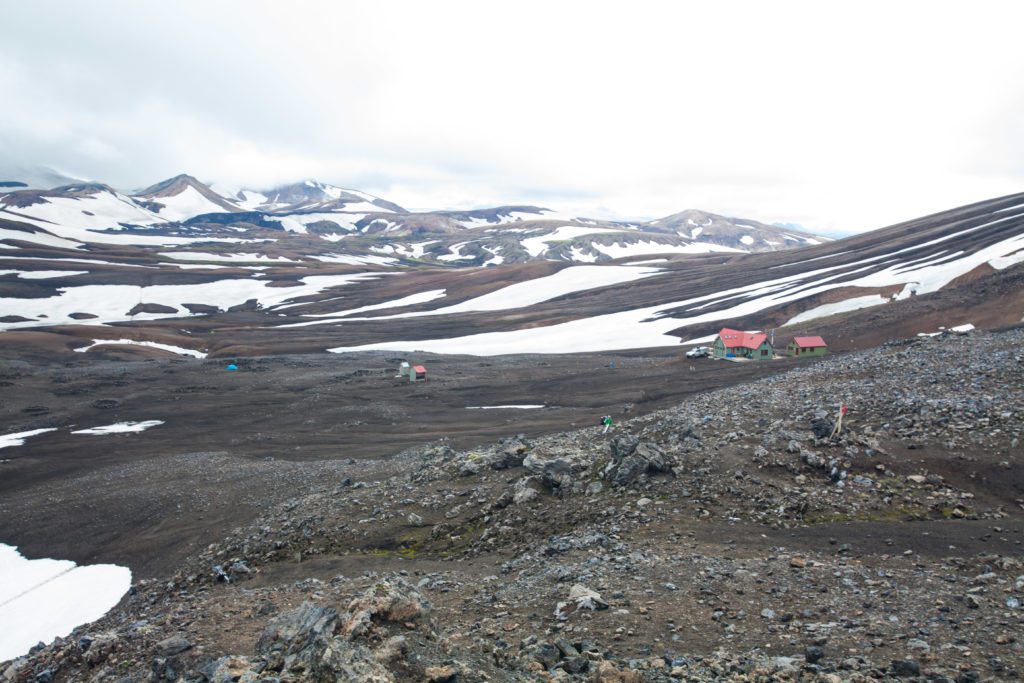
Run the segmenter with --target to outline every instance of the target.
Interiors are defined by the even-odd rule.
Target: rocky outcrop
[[[601,472],[601,477],[620,487],[629,486],[645,475],[671,472],[673,462],[657,445],[641,441],[639,437],[632,435],[622,435],[613,439],[610,445],[611,460]]]

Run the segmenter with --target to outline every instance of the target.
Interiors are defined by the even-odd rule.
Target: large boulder
[[[587,467],[582,460],[572,458],[562,454],[551,454],[539,451],[533,451],[526,456],[522,463],[523,467],[538,477],[547,489],[570,489],[577,480],[577,474]]]
[[[277,663],[272,668],[279,670],[303,670],[310,671],[316,668],[322,654],[333,637],[338,618],[337,610],[327,607],[321,607],[307,602],[296,608],[280,615],[269,623],[257,641],[256,648],[257,654],[267,657],[269,661]]]
[[[244,681],[260,678],[255,674],[266,669],[295,679],[361,681],[369,683],[393,683],[396,679],[386,665],[401,662],[406,648],[403,637],[387,639],[377,653],[366,646],[377,637],[356,641],[368,635],[376,626],[393,624],[407,625],[425,618],[429,606],[411,586],[400,579],[379,582],[349,603],[348,613],[340,614],[335,609],[306,603],[275,618],[268,624],[256,644],[257,659],[264,664],[243,657],[223,658],[214,663],[213,670],[206,673],[210,679]],[[261,666],[254,673],[253,666]]]
[[[827,439],[831,434],[834,428],[833,421],[825,414],[818,414],[811,421],[811,428],[815,437],[819,439]]]
[[[641,441],[637,436],[626,434],[617,437],[610,442],[611,459],[602,471],[601,476],[616,486],[628,486],[645,474],[670,472],[673,464],[670,458],[656,445]]]
[[[493,469],[498,470],[522,466],[525,458],[531,447],[532,446],[520,437],[512,437],[502,441],[499,449],[487,459],[487,464]]]
[[[519,505],[528,503],[540,497],[542,485],[539,477],[533,476],[528,476],[517,480],[514,486],[512,496],[512,503]]]
[[[347,641],[365,635],[372,629],[375,623],[404,623],[417,621],[427,613],[429,606],[419,593],[408,584],[401,581],[383,581],[376,584],[361,596],[353,599],[348,608],[349,613],[338,631]]]
[[[555,616],[561,620],[567,619],[569,615],[580,610],[591,610],[591,611],[608,609],[608,604],[599,593],[581,584],[575,584],[571,587],[567,601],[556,603]]]

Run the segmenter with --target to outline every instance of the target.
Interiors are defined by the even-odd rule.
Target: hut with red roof
[[[825,356],[827,349],[827,345],[821,336],[795,336],[791,342],[787,345],[787,349],[790,356]]]
[[[773,349],[767,334],[761,332],[751,333],[735,330],[728,328],[723,328],[715,340],[713,347],[715,357],[726,358],[744,358],[754,360],[770,360],[774,357]]]

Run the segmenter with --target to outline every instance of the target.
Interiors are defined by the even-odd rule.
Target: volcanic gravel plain
[[[1010,329],[907,339],[806,362],[738,363],[681,359],[678,353],[508,357],[409,357],[383,353],[247,358],[231,372],[220,359],[148,360],[85,359],[43,366],[20,360],[4,366],[4,432],[57,427],[3,451],[0,531],[26,554],[125,564],[135,571],[135,586],[109,615],[8,665],[6,680],[348,680],[389,681],[1014,680],[1023,669],[1024,489],[1020,440],[1024,401],[1024,330]],[[137,434],[81,435],[71,431],[120,421],[164,421]],[[401,358],[428,366],[430,380],[412,385],[393,376]],[[840,402],[850,406],[842,430],[831,438]],[[606,435],[595,423],[606,413],[617,423]],[[540,404],[545,408],[480,408]]]

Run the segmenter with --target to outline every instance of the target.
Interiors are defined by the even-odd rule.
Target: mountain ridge
[[[752,220],[726,218],[709,212],[690,211],[649,222],[595,220],[528,205],[507,205],[469,210],[410,211],[395,203],[370,194],[309,179],[258,192],[250,189],[218,190],[188,174],[179,174],[127,195],[100,183],[66,185],[48,190],[16,189],[0,193],[0,216],[12,220],[36,219],[34,225],[84,243],[116,240],[122,244],[158,245],[161,235],[167,244],[210,242],[223,244],[243,240],[266,245],[274,241],[306,258],[338,253],[339,248],[362,260],[376,254],[419,252],[416,241],[433,240],[417,258],[455,266],[477,266],[545,259],[565,260],[585,263],[606,262],[626,255],[769,251],[818,243],[828,238],[778,230]],[[101,201],[101,193],[108,193],[117,202]],[[75,234],[60,234],[66,226]],[[698,217],[702,227],[692,228]],[[394,239],[381,245],[380,238]]]

